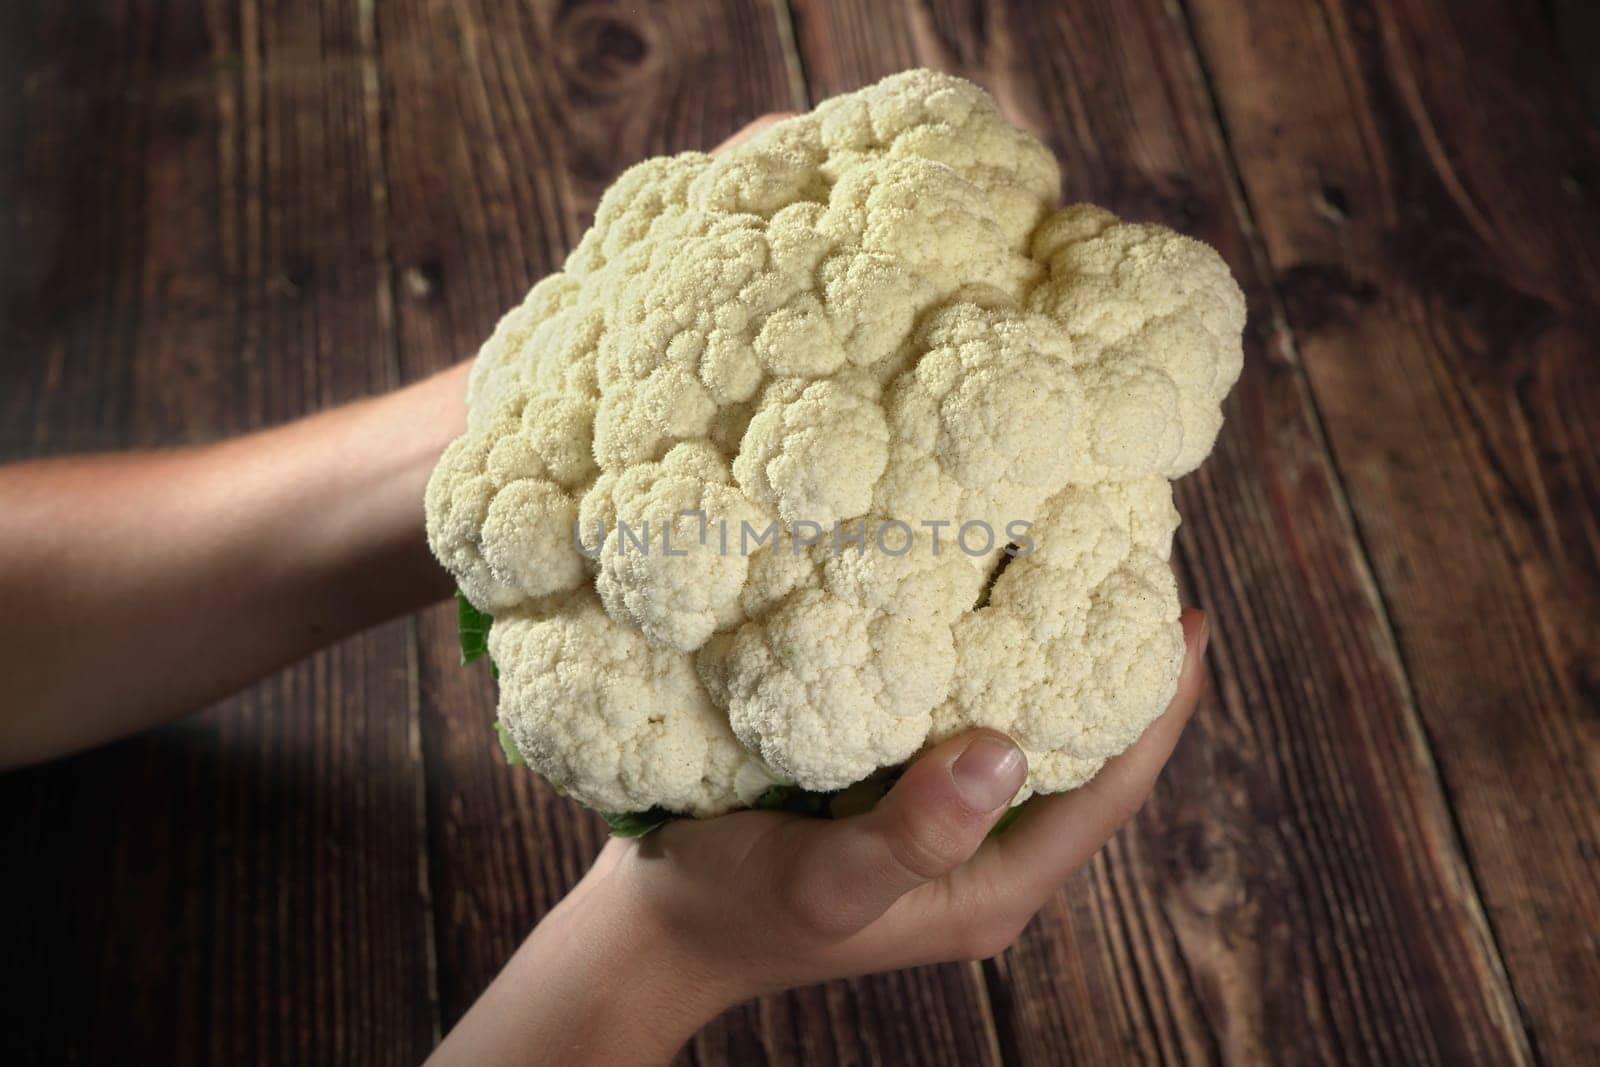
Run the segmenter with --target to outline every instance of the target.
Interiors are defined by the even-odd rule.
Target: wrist
[[[728,967],[682,936],[650,908],[624,865],[599,865],[540,926],[563,925],[586,944],[593,967],[586,984],[592,1000],[591,1033],[610,1048],[596,1063],[665,1062],[701,1028],[718,1015],[751,995]],[[570,914],[559,914],[570,905]]]
[[[434,1064],[507,1064],[557,1062],[574,1067],[667,1063],[697,1030],[737,1000],[672,935],[665,925],[652,919],[623,878],[605,875],[597,868],[542,920],[436,1053]]]

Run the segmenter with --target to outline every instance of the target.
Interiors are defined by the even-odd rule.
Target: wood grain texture
[[[1595,63],[1595,57],[1600,51],[1600,7],[1585,0],[1545,0],[1540,6],[1547,17],[1550,42],[1563,60],[1573,89],[1586,108],[1591,125],[1600,123],[1600,64]],[[1558,96],[1563,92],[1558,78],[1552,83],[1550,71],[1540,75],[1547,93],[1553,89]]]
[[[357,8],[348,5],[7,5],[6,48],[26,62],[6,74],[7,133],[27,150],[7,159],[5,321],[3,445],[7,456],[206,439],[303,413],[395,382],[393,322],[380,299],[383,229],[364,146],[371,131]],[[416,1063],[438,1029],[427,963],[411,623],[397,622],[326,651],[190,721],[78,758],[0,778],[6,872],[0,957],[6,961],[0,1023],[6,1062]]]
[[[1600,657],[1593,634],[1600,611],[1600,360],[1596,360],[1600,165],[1592,6],[1566,0],[1245,1],[701,0],[628,4],[565,0],[170,0],[164,3],[0,4],[0,458],[216,438],[392,386],[471,355],[501,313],[566,255],[610,179],[640,157],[712,144],[763,110],[800,107],[914,64],[975,77],[1062,157],[1066,192],[1212,241],[1239,274],[1252,308],[1246,368],[1215,456],[1179,487],[1181,580],[1214,620],[1211,690],[1153,803],[997,960],[834,983],[744,1005],[705,1029],[679,1058],[688,1064],[1032,1064],[1150,1062],[1580,1063],[1600,1058]],[[499,755],[487,672],[458,666],[452,613],[443,608],[347,641],[184,723],[62,763],[0,777],[7,876],[0,894],[0,1044],[5,1062],[416,1063],[601,847],[603,826]]]
[[[1600,1059],[1600,849],[1600,648],[1594,632],[1600,609],[1600,321],[1600,215],[1592,177],[1600,173],[1600,135],[1582,109],[1534,13],[1517,4],[1459,5],[1410,0],[1399,4],[1194,4],[1194,19],[1253,215],[1379,582],[1493,927],[1537,1051],[1557,1063]]]
[[[1241,278],[1253,310],[1245,375],[1228,403],[1229,425],[1204,469],[1180,484],[1179,556],[1192,595],[1215,619],[1215,699],[1200,714],[1153,803],[993,970],[1010,993],[1010,1010],[995,1009],[1002,1045],[1024,1062],[1102,1062],[1126,1058],[1400,1062],[1509,1062],[1528,1051],[1393,644],[1294,353],[1295,337],[1278,322],[1273,278],[1263,275],[1184,24],[1160,3],[839,5],[795,0],[796,36],[814,95],[825,96],[914,63],[939,66],[986,83],[1013,117],[1042,135],[1062,159],[1067,199],[1092,199],[1131,217],[1164,222],[1216,244]]]

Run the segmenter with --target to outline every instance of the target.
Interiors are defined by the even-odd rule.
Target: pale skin
[[[1142,805],[1195,707],[1204,679],[1205,619],[1192,609],[1182,616],[1188,652],[1173,703],[1136,744],[1079,791],[1034,800],[1005,834],[985,838],[1027,776],[1023,755],[1003,734],[973,730],[922,753],[873,811],[836,822],[761,811],[673,823],[641,841],[610,840],[576,888],[541,921],[432,1057],[437,1064],[661,1063],[714,1015],[748,998],[833,978],[1001,953],[1034,914]],[[41,460],[0,468],[0,598],[29,608],[0,615],[0,769],[41,762],[135,733],[198,708],[332,641],[447,597],[452,584],[425,546],[421,505],[425,482],[443,447],[465,427],[465,363],[401,390],[229,442],[167,451]],[[83,648],[96,649],[95,670],[82,670]],[[736,136],[747,136],[782,116],[766,116]]]

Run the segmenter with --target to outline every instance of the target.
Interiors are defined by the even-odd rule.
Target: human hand
[[[777,111],[766,113],[753,120],[721,142],[711,150],[711,154],[716,154],[746,142],[773,125],[796,114],[791,111]]]

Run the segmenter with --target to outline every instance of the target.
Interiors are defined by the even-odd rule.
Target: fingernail
[[[1211,628],[1208,614],[1202,614],[1201,619],[1200,631],[1196,641],[1195,654],[1197,659],[1202,658],[1207,650],[1211,634]]]
[[[982,734],[970,742],[951,766],[950,772],[962,804],[975,813],[990,813],[1005,805],[1021,787],[1026,777],[1026,760],[1021,750],[1007,739]]]

